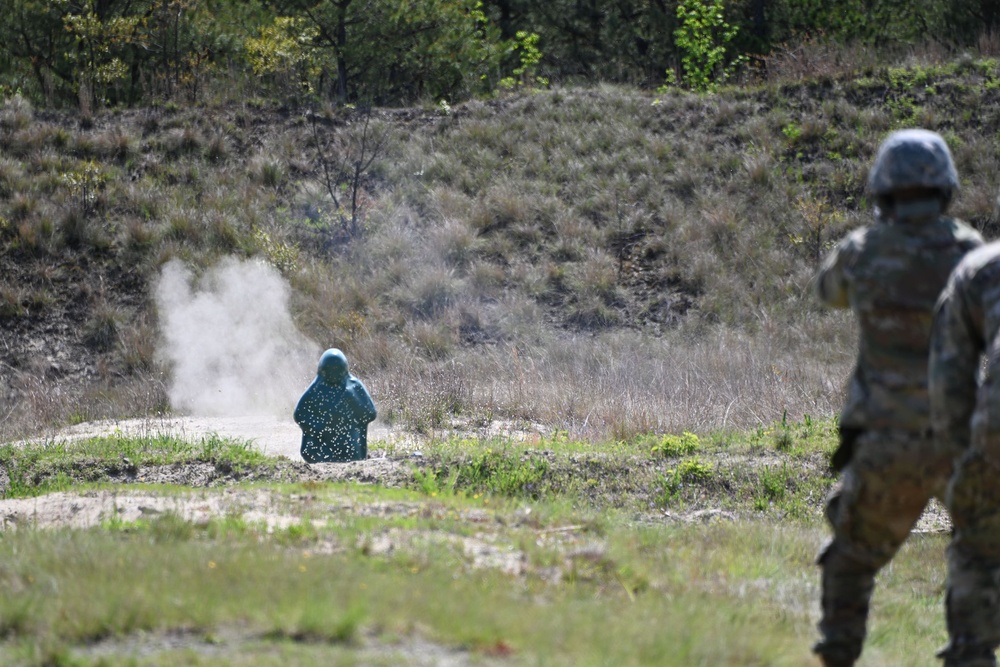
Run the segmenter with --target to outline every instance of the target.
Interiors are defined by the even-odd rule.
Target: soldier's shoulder
[[[992,242],[977,248],[964,255],[951,274],[948,291],[970,294],[979,293],[990,288],[1000,282],[1000,242]]]
[[[871,242],[877,235],[877,231],[875,226],[864,226],[855,229],[847,233],[840,241],[836,247],[837,252],[858,252]]]
[[[981,234],[975,229],[967,223],[957,218],[944,218],[942,221],[947,227],[955,238],[960,242],[966,243],[972,246],[982,246],[985,242]]]
[[[988,268],[992,270],[1000,269],[1000,242],[995,241],[976,248],[964,256],[954,271],[965,276],[970,277],[980,273],[984,270]]]

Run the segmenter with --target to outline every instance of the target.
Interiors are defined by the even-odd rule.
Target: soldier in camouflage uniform
[[[826,259],[814,281],[820,300],[831,307],[851,308],[859,321],[859,351],[840,419],[841,444],[830,463],[842,476],[828,498],[826,513],[834,534],[817,559],[822,569],[821,639],[813,648],[827,667],[852,666],[861,653],[875,575],[896,553],[932,496],[941,496],[952,468],[950,453],[940,452],[931,437],[927,378],[929,343],[935,304],[953,268],[967,252],[983,244],[980,235],[965,223],[943,216],[959,181],[949,150],[940,135],[923,130],[904,130],[890,135],[881,146],[869,176],[869,190],[876,199],[875,222],[848,235]]]
[[[947,667],[992,667],[996,664],[995,651],[1000,642],[1000,486],[995,482],[1000,468],[1000,370],[1000,243],[993,243],[965,257],[955,270],[940,301],[933,335],[929,371],[933,428],[942,447],[961,454],[945,498],[953,520],[953,535],[948,551],[948,575],[946,614],[950,642],[939,654]]]

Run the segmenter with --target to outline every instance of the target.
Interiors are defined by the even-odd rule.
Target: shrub
[[[697,434],[686,431],[679,435],[667,434],[660,436],[650,447],[650,454],[654,457],[672,457],[685,456],[694,453],[702,446]],[[642,444],[646,444],[645,440]]]
[[[29,101],[20,95],[16,95],[6,98],[0,106],[0,129],[9,131],[25,129],[31,125],[34,115],[33,107]]]

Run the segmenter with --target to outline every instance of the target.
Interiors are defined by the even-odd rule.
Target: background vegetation
[[[451,103],[503,89],[541,84],[568,85],[600,81],[651,88],[676,82],[702,90],[735,74],[760,79],[781,73],[787,61],[799,62],[803,47],[851,45],[883,54],[899,54],[927,40],[953,50],[995,42],[1000,6],[995,0],[958,1],[842,0],[831,2],[788,0],[644,0],[527,2],[523,0],[254,0],[250,2],[227,0],[4,0],[4,22],[0,29],[0,90],[18,91],[35,104],[79,107],[85,114],[105,106],[144,105],[153,101],[220,102],[258,95],[294,103],[332,101],[392,105],[444,100]]]
[[[696,93],[673,88],[658,92],[601,84],[588,87],[523,90],[468,102],[391,110],[332,105],[309,110],[252,98],[215,107],[165,103],[93,114],[39,109],[24,96],[8,95],[0,108],[0,312],[3,323],[0,423],[6,435],[103,416],[141,415],[167,410],[164,387],[170,373],[157,356],[157,315],[150,295],[161,266],[173,257],[204,269],[225,256],[263,259],[279,269],[291,284],[298,327],[321,344],[343,348],[371,389],[385,420],[421,431],[452,424],[485,425],[512,420],[566,430],[574,437],[623,440],[641,434],[768,426],[782,417],[832,416],[854,353],[850,316],[817,308],[808,283],[821,257],[838,237],[871,216],[863,185],[873,153],[886,132],[913,124],[941,131],[951,146],[964,184],[952,211],[993,237],[1000,75],[994,57],[957,57],[931,49],[891,66],[868,60],[841,69],[818,55],[807,78]]]

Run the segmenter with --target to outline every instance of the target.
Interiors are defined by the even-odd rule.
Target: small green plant
[[[413,473],[413,484],[416,489],[425,495],[433,497],[454,495],[459,472],[457,469],[448,473],[439,473],[432,470],[423,471],[418,468],[414,468]]]
[[[318,532],[316,526],[311,521],[306,518],[302,518],[301,522],[289,525],[286,529],[275,534],[278,542],[294,546],[299,545],[306,545],[315,542],[318,538]]]
[[[687,431],[680,435],[666,434],[660,437],[650,448],[650,454],[654,457],[673,457],[689,455],[696,451],[701,447],[701,443],[697,435]]]
[[[703,461],[697,458],[683,460],[676,468],[677,473],[684,482],[693,483],[703,483],[709,480],[712,476],[714,468],[712,462]]]
[[[519,52],[520,65],[512,70],[512,76],[501,79],[498,85],[502,89],[508,90],[520,87],[533,88],[537,86],[541,88],[548,87],[549,79],[537,75],[537,67],[542,58],[543,54],[538,48],[539,34],[523,31],[517,31],[510,50]]]
[[[679,497],[685,484],[702,484],[710,480],[714,471],[713,463],[694,458],[682,461],[675,467],[658,476],[656,484],[659,492],[656,498],[657,505],[666,506]]]
[[[299,264],[300,252],[297,245],[284,242],[276,239],[265,230],[258,228],[253,233],[254,243],[273,266],[283,273],[294,273],[298,268]]]
[[[680,477],[675,469],[666,471],[668,473],[658,475],[656,482],[655,502],[658,507],[665,507],[671,504],[679,495],[682,486]]]
[[[745,58],[740,56],[726,63],[727,45],[738,35],[739,27],[730,25],[724,18],[724,0],[681,0],[677,7],[676,14],[680,24],[674,32],[675,45],[682,55],[683,83],[697,92],[710,92],[715,90],[720,82],[728,79]],[[674,83],[673,71],[667,71],[667,85]]]
[[[469,461],[460,465],[455,484],[459,488],[477,492],[509,497],[524,497],[536,499],[542,495],[549,465],[545,458],[489,449],[475,456]]]
[[[783,413],[781,424],[774,430],[774,444],[777,451],[784,452],[789,451],[794,443],[791,428],[787,419],[787,409]]]
[[[763,500],[768,503],[773,502],[779,502],[785,499],[787,485],[790,477],[790,473],[786,464],[782,464],[781,468],[766,466],[760,471],[758,481],[755,500]]]
[[[800,222],[797,229],[789,233],[788,237],[793,246],[804,248],[813,263],[818,266],[824,255],[829,249],[832,243],[830,239],[831,230],[839,228],[845,218],[843,212],[837,209],[825,200],[807,194],[799,197],[796,202],[796,208],[799,214],[798,218]]]
[[[782,132],[788,139],[790,144],[795,144],[802,134],[802,127],[798,124],[794,122],[789,122],[786,126],[782,128]]]
[[[83,162],[76,168],[62,174],[62,181],[76,202],[80,210],[85,214],[93,213],[97,204],[97,195],[104,186],[108,179],[107,175],[99,164],[91,159]]]

